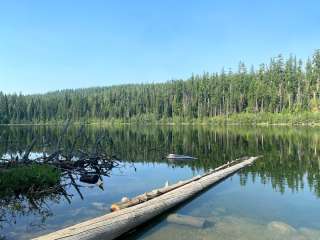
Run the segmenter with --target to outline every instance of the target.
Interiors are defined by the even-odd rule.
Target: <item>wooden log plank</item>
[[[158,215],[163,213],[183,202],[220,180],[239,170],[244,167],[252,164],[258,157],[253,157],[227,168],[204,176],[195,181],[194,181],[152,199],[128,208],[123,209],[77,224],[47,235],[36,238],[38,240],[54,240],[59,239],[74,240],[83,239],[87,240],[92,239],[107,239],[111,240],[116,238],[142,224]]]
[[[246,157],[238,159],[235,160],[222,165],[208,172],[201,176],[196,176],[192,178],[189,180],[181,181],[175,184],[165,187],[158,189],[153,190],[150,192],[145,193],[137,196],[135,198],[129,199],[126,201],[122,201],[115,203],[111,205],[111,211],[116,211],[129,207],[136,205],[154,198],[185,185],[190,183],[191,182],[196,181],[201,178],[212,173],[223,169],[236,163],[236,162],[245,160],[249,158],[250,157]]]

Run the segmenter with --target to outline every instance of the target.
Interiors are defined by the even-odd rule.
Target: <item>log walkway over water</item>
[[[222,180],[243,168],[252,164],[258,157],[246,157],[228,163],[206,173],[201,176],[197,176],[189,180],[179,182],[175,184],[151,191],[151,192],[140,195],[132,199],[126,199],[126,201],[120,202],[112,205],[111,209],[113,212],[104,215],[66,228],[34,239],[39,240],[49,240],[64,239],[68,240],[89,239],[102,239],[111,240],[116,238],[174,207],[187,200],[221,180]]]

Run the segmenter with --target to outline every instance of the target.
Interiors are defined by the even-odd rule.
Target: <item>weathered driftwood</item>
[[[197,176],[189,180],[183,181],[181,181],[175,184],[158,189],[153,190],[150,192],[144,193],[126,201],[121,201],[117,203],[112,204],[111,207],[111,211],[116,211],[136,205],[147,201],[166,193],[178,188],[191,182],[199,179],[200,177],[201,176]]]
[[[173,223],[176,224],[189,226],[197,228],[202,228],[205,226],[206,220],[205,218],[189,216],[188,215],[174,214],[170,214],[166,219],[169,223]]]
[[[203,176],[180,187],[176,188],[157,197],[128,208],[122,209],[75,225],[47,235],[36,238],[38,240],[44,240],[65,239],[69,240],[88,239],[106,239],[111,240],[116,238],[155,217],[174,207],[190,198],[212,185],[241,169],[253,163],[258,157],[253,157],[226,168]]]
[[[237,159],[222,165],[214,169],[209,171],[203,175],[201,176],[196,176],[188,180],[183,181],[179,181],[178,183],[158,189],[156,189],[146,193],[144,193],[126,201],[122,201],[115,203],[111,205],[111,211],[116,211],[142,203],[166,193],[183,186],[191,182],[196,181],[202,177],[203,177],[212,173],[223,169],[239,161],[242,161],[249,158],[247,157],[243,158]]]

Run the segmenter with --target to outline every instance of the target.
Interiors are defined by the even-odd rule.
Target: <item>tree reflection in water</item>
[[[243,156],[261,155],[265,156],[254,165],[239,172],[241,185],[245,185],[249,181],[260,179],[263,184],[272,183],[272,187],[283,194],[288,188],[292,191],[300,191],[307,186],[320,198],[320,160],[318,152],[320,148],[320,129],[314,128],[290,128],[262,127],[258,128],[240,127],[226,127],[172,126],[168,127],[158,126],[127,126],[97,127],[89,126],[83,129],[83,134],[79,135],[79,127],[70,127],[62,139],[60,136],[63,132],[63,127],[57,127],[35,126],[36,127],[0,127],[0,156],[15,156],[22,153],[25,148],[30,145],[35,137],[42,139],[34,145],[31,155],[38,156],[44,153],[48,156],[54,152],[59,141],[65,152],[69,153],[71,148],[92,152],[99,136],[106,136],[99,144],[99,148],[106,152],[111,157],[116,155],[126,163],[163,163],[175,167],[186,167],[198,171],[205,171],[223,164],[230,160]],[[65,187],[55,192],[47,192],[36,199],[26,195],[16,194],[6,198],[1,197],[1,218],[13,222],[15,217],[19,215],[38,214],[43,216],[43,222],[51,214],[50,209],[46,203],[53,201],[59,202],[62,198],[72,200]],[[164,157],[169,153],[174,153],[195,156],[199,160],[180,163],[169,163]],[[60,180],[66,179],[70,182],[63,182],[62,184],[73,184],[69,174],[62,173]],[[82,171],[77,174],[73,174],[77,187]],[[82,151],[78,151],[76,156],[80,156]],[[78,140],[74,144],[74,139]],[[111,173],[107,171],[105,175]]]

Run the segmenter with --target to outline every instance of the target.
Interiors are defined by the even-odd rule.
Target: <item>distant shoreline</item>
[[[168,126],[191,125],[195,126],[199,125],[208,126],[270,126],[320,126],[320,112],[300,112],[296,113],[243,113],[228,115],[229,116],[223,115],[209,118],[191,119],[176,117],[168,119],[159,119],[159,120],[145,116],[134,117],[130,119],[105,119],[107,120],[90,119],[82,121],[75,121],[71,123],[74,125],[102,125],[100,126],[109,125],[159,125]],[[60,126],[64,124],[64,121],[48,121],[50,122],[19,123],[0,124],[0,126]]]

